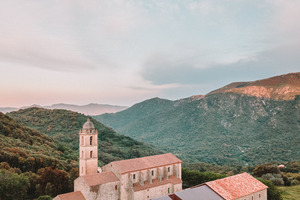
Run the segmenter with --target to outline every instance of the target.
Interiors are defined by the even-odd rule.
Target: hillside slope
[[[294,99],[296,95],[300,95],[300,72],[296,73],[292,73],[273,77],[261,80],[249,82],[238,82],[232,83],[214,91],[210,92],[208,95],[212,94],[221,93],[230,93],[245,94],[250,96],[254,96],[263,98],[267,98],[279,100],[289,100]]]
[[[168,109],[172,109],[174,105],[175,102],[170,100],[162,99],[156,97],[136,104],[129,108],[123,111],[117,113],[111,114],[107,113],[102,115],[94,116],[92,117],[110,127],[114,127],[114,129],[129,127],[141,119],[146,118],[149,116],[158,114],[162,111],[166,112]]]
[[[103,123],[112,127],[120,133],[148,143],[166,151],[171,152],[179,156],[186,161],[195,162],[201,161],[210,163],[225,164],[249,164],[254,165],[272,161],[281,161],[300,160],[300,136],[299,132],[300,128],[300,96],[295,96],[295,98],[287,101],[278,100],[228,92],[222,93],[215,92],[205,96],[198,96],[176,101],[152,99],[139,103],[124,111],[114,114],[108,114],[94,117]],[[164,107],[161,102],[166,102]]]
[[[40,108],[29,108],[27,109],[21,110],[9,113],[9,116],[29,127],[30,127],[48,135],[53,138],[58,140],[64,143],[64,145],[69,146],[73,149],[73,156],[77,161],[78,153],[78,133],[82,126],[86,121],[88,117],[78,113],[70,111],[57,109],[51,110]],[[92,121],[98,131],[99,145],[99,160],[101,164],[105,164],[115,160],[125,159],[138,157],[157,154],[161,153],[161,151],[156,150],[150,146],[132,139],[129,137],[120,135],[110,128],[107,127],[92,118]]]
[[[17,122],[8,116],[0,112],[0,162],[7,162],[13,167],[19,168],[23,171],[31,171],[36,172],[37,169],[48,166],[53,167],[57,167],[63,169],[69,169],[77,165],[76,164],[68,161],[68,157],[60,150],[60,144],[58,141],[51,138],[43,134],[29,128]]]

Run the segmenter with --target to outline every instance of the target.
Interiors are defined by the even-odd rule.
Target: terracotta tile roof
[[[170,179],[164,179],[163,177],[162,181],[159,181],[159,179],[153,179],[151,184],[147,181],[144,182],[144,185],[142,185],[139,183],[135,183],[133,184],[133,188],[134,192],[144,190],[146,189],[155,187],[163,185],[170,183],[174,184],[174,185],[182,183],[182,181],[181,179],[176,177],[176,176],[173,175],[168,178]]]
[[[82,193],[79,191],[75,191],[77,192],[72,192],[59,195],[57,196],[61,199],[59,200],[86,200]]]
[[[119,180],[112,171],[108,171],[106,172],[105,172],[93,174],[82,176],[82,177],[89,186],[94,186],[103,184],[111,182],[119,181]]]
[[[207,185],[226,200],[232,200],[260,191],[268,188],[268,187],[247,173],[243,173],[237,175],[205,183]]]
[[[153,168],[161,166],[169,165],[177,163],[181,163],[182,161],[172,154],[170,153],[166,153],[168,154],[164,154],[151,156],[139,158],[124,160],[111,162],[110,165],[112,165],[117,168],[120,172],[122,174],[124,173],[137,171],[147,169]]]

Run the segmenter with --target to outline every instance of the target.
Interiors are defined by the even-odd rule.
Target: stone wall
[[[264,190],[254,193],[251,194],[237,199],[235,200],[267,200],[267,189],[264,189]]]

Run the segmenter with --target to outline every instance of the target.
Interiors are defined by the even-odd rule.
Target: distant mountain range
[[[61,103],[59,104],[54,104],[50,106],[42,106],[34,104],[34,105],[22,107],[21,108],[11,107],[0,107],[0,112],[5,113],[6,113],[19,110],[20,109],[24,109],[32,107],[36,107],[50,109],[61,109],[68,110],[76,112],[87,115],[98,115],[106,113],[113,113],[121,111],[126,109],[129,107],[123,106],[112,105],[104,104],[99,104],[93,103],[85,105],[81,105],[65,104]]]
[[[125,110],[117,113],[94,116],[97,120],[113,128],[119,133],[156,146],[158,148],[175,154],[186,161],[195,162],[202,161],[212,163],[233,165],[238,164],[247,164],[254,165],[272,161],[283,162],[293,160],[300,160],[300,81],[300,73],[292,73],[258,81],[238,83],[233,83],[205,95],[198,95],[175,101],[157,98],[152,99],[136,104]]]

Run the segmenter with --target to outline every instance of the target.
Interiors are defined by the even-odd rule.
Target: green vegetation
[[[57,109],[52,110],[39,108],[30,108],[21,110],[7,114],[18,122],[60,141],[58,145],[59,150],[63,152],[65,158],[71,162],[73,160],[78,161],[78,156],[79,138],[78,133],[79,131],[87,120],[87,116],[75,112]],[[101,165],[117,160],[134,158],[158,154],[161,152],[144,143],[131,139],[130,137],[117,134],[114,130],[105,126],[97,121],[93,119],[91,121],[94,123],[95,127],[98,131],[99,163]]]
[[[267,186],[268,186],[267,193],[268,200],[282,200],[281,191],[280,189],[279,189],[271,182],[270,181],[259,178],[257,179],[260,181]]]
[[[185,168],[182,168],[182,172],[183,188],[188,188],[197,185],[207,182],[212,181],[218,179],[225,178],[226,176],[226,175],[210,172],[191,171]]]
[[[201,99],[193,98],[175,101],[164,100],[156,98],[137,104],[122,112],[97,116],[94,118],[105,124],[114,128],[117,132],[156,146],[158,148],[168,152],[171,152],[187,162],[198,162],[215,163],[221,165],[256,165],[274,161],[279,162],[286,162],[294,160],[300,160],[300,146],[297,141],[300,141],[299,129],[300,125],[300,96],[296,96],[295,100],[285,101],[279,101],[270,99],[266,99],[231,93],[217,94],[208,95]]]
[[[10,113],[10,117],[1,113],[0,114],[0,196],[7,200],[20,199],[51,199],[59,194],[73,191],[73,182],[78,176],[78,133],[88,117],[74,112],[62,110],[49,110],[37,108],[30,108],[16,112]],[[111,129],[94,120],[92,120],[99,133],[99,159],[101,165],[116,160],[152,155],[162,153],[141,142],[136,141],[126,136],[122,136],[118,134]],[[19,191],[15,192],[16,188]]]
[[[21,173],[21,170],[18,168],[11,168],[8,163],[2,162],[0,165],[0,199],[10,200],[21,199],[23,200],[39,198],[40,199],[49,199],[49,197],[54,197],[59,194],[73,191],[73,183],[74,179],[78,177],[78,168],[72,168],[68,174],[66,171],[55,168],[48,167],[39,169],[37,173],[27,172]]]
[[[23,172],[30,171],[35,172],[39,169],[45,167],[51,167],[69,170],[78,164],[74,161],[68,160],[63,153],[59,148],[61,144],[57,141],[47,136],[25,126],[18,123],[14,120],[8,116],[0,113],[0,162],[7,162],[11,167],[18,168]]]
[[[1,199],[14,200],[22,200],[26,198],[26,193],[29,186],[29,181],[27,177],[22,174],[20,175],[14,172],[3,169],[0,169],[0,195]]]
[[[297,186],[280,187],[281,191],[282,189],[282,193],[281,195],[283,199],[284,200],[299,200],[300,198],[300,185],[295,185]]]

